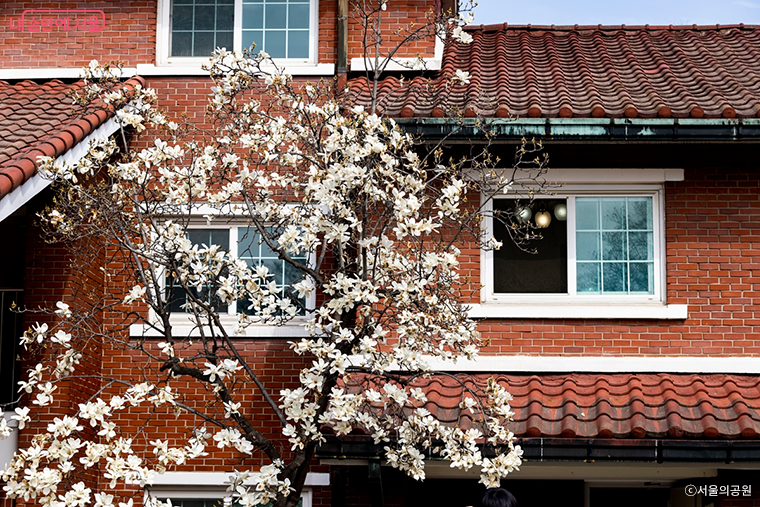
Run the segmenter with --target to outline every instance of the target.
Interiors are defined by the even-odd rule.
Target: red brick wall
[[[0,67],[5,68],[81,67],[96,59],[102,62],[123,61],[126,66],[156,63],[156,29],[158,5],[157,0],[96,1],[75,0],[67,1],[43,0],[35,1],[28,0],[21,2],[0,2],[0,22],[4,28],[0,33]],[[102,10],[105,15],[105,26],[103,32],[89,32],[85,30],[75,30],[71,24],[69,30],[54,28],[49,32],[29,32],[9,29],[12,21],[16,26],[22,14],[27,9],[45,10],[56,9],[79,9]],[[337,0],[319,0],[319,30],[318,63],[331,63],[335,61],[337,42]],[[408,7],[403,3],[390,2],[391,7],[387,13],[383,28],[388,34],[423,18],[432,2],[428,0],[415,0]],[[432,41],[411,44],[408,55],[432,56]],[[349,38],[349,45],[353,47],[353,56],[359,56],[357,46],[363,42],[353,29]],[[73,20],[76,16],[75,12],[45,16],[53,18],[67,16]]]
[[[0,6],[0,19],[4,28],[0,33],[0,68],[82,67],[94,59],[104,62],[122,60],[128,67],[141,63],[155,63],[157,0],[126,0],[118,2],[94,1],[75,1],[36,0],[20,2],[3,2]],[[46,33],[10,30],[10,17],[17,21],[26,9],[85,9],[102,10],[105,15],[105,26],[103,32],[92,32],[74,29],[71,25],[68,31],[54,29]],[[77,16],[73,13],[63,13],[60,17],[67,16],[72,19]]]
[[[43,206],[50,197],[49,192],[43,192],[42,196],[28,205],[26,235],[26,263],[24,277],[24,306],[28,312],[24,314],[24,324],[27,328],[36,323],[46,323],[52,328],[60,319],[41,312],[42,308],[55,308],[56,301],[64,301],[80,311],[89,312],[100,306],[105,285],[102,267],[105,263],[104,251],[81,242],[77,246],[85,248],[80,252],[86,256],[85,261],[65,245],[48,243],[38,224],[37,213],[44,212]],[[98,379],[86,377],[101,375],[102,349],[98,339],[88,341],[82,348],[83,356],[76,373],[85,377],[72,380],[63,380],[56,383],[57,389],[53,394],[55,403],[43,408],[33,406],[30,399],[22,403],[31,407],[33,420],[30,425],[31,431],[22,431],[19,436],[19,446],[23,447],[29,444],[32,436],[46,426],[55,417],[74,412],[78,404],[84,402],[97,393],[102,384]],[[52,355],[46,350],[35,349],[35,355],[22,358],[22,379],[26,369],[42,361],[51,359]],[[94,485],[98,478],[96,470],[90,469],[81,473],[77,478]],[[99,312],[95,312],[89,325],[96,330],[101,322]],[[92,430],[88,425],[82,433],[92,437]],[[50,380],[51,371],[47,371],[44,381]],[[80,267],[72,270],[72,263]],[[75,339],[82,340],[82,336],[74,336]]]
[[[383,33],[383,43],[386,48],[401,42],[406,35],[411,33],[423,26],[429,18],[435,3],[429,0],[408,0],[403,2],[393,1],[387,2],[387,10],[382,12],[380,20],[380,29]],[[414,58],[419,55],[424,58],[433,58],[435,39],[431,37],[426,37],[418,40],[411,41],[407,44],[396,54],[397,58]],[[362,57],[364,34],[363,26],[355,20],[349,23],[348,41],[349,45],[349,58]],[[374,59],[374,51],[369,51],[369,57]],[[370,35],[370,45],[372,47],[372,40]]]

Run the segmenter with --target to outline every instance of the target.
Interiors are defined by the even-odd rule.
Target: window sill
[[[286,324],[276,325],[252,324],[246,328],[246,333],[241,335],[233,335],[233,331],[237,323],[237,318],[233,316],[222,316],[222,323],[229,334],[237,338],[302,338],[310,336],[304,325],[307,320],[303,317],[294,319]],[[193,337],[200,336],[199,329],[189,322],[189,318],[174,314],[171,318],[172,330],[172,335],[176,337]],[[130,328],[130,337],[158,338],[165,336],[156,330],[144,324],[132,324]]]
[[[485,303],[472,305],[468,316],[475,319],[643,319],[682,320],[687,318],[688,306],[684,304],[637,303],[601,304],[577,303]]]
[[[209,59],[202,59],[202,61],[169,63],[164,65],[144,64],[138,64],[136,67],[136,74],[144,77],[155,76],[208,76],[209,72],[202,69],[201,64],[208,64]],[[285,63],[281,69],[287,74],[294,76],[332,76],[335,72],[335,65],[332,63],[313,63],[289,64]]]

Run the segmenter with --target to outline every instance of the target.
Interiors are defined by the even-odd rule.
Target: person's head
[[[489,488],[482,494],[479,505],[481,507],[517,507],[517,502],[514,496],[508,491],[502,488]]]

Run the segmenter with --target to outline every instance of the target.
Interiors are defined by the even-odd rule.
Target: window
[[[249,266],[263,265],[267,267],[278,287],[283,297],[288,296],[290,284],[296,283],[302,279],[303,274],[287,262],[278,258],[278,254],[269,248],[262,240],[255,228],[244,226],[234,226],[227,228],[188,228],[188,238],[195,245],[218,245],[224,250],[246,261]],[[167,280],[172,286],[172,312],[184,312],[183,306],[187,300],[186,295],[175,281]],[[251,313],[245,300],[228,305],[217,304],[220,313],[233,315],[238,312]],[[210,286],[195,294],[207,301],[214,302],[217,287]],[[307,256],[292,257],[297,261],[307,262]]]
[[[146,487],[145,493],[159,499],[171,499],[173,507],[219,507],[223,506],[223,500],[228,494],[227,489],[229,477],[229,473],[223,472],[173,472],[169,471],[156,477],[151,486]],[[312,488],[330,486],[329,474],[309,472],[306,477],[305,486],[302,490],[299,507],[312,507]],[[252,482],[247,482],[246,486],[254,486]]]
[[[211,497],[207,498],[182,498],[175,495],[158,498],[163,501],[170,499],[173,507],[239,507],[237,503],[228,505],[224,501],[222,496]],[[307,488],[302,493],[301,498],[298,503],[297,507],[307,507],[311,505],[311,491]],[[271,506],[271,502],[262,506],[263,507],[267,507]]]
[[[162,13],[168,20],[158,26],[164,26],[163,42],[167,47],[166,53],[169,59],[208,58],[215,48],[220,47],[238,51],[256,44],[256,51],[265,50],[272,58],[295,62],[315,63],[317,27],[317,0],[164,0]]]
[[[607,303],[662,301],[660,286],[664,264],[660,251],[660,191],[614,192],[605,193],[578,190],[563,196],[539,197],[527,204],[525,200],[504,197],[495,199],[492,204],[494,215],[491,225],[495,238],[503,242],[501,250],[484,253],[483,280],[485,288],[483,298],[485,302],[514,301],[524,302],[532,298],[561,302],[602,300]],[[540,237],[520,246],[516,246],[509,233],[510,224],[517,221],[529,222]]]
[[[239,504],[232,504],[232,506],[227,506],[222,499],[208,498],[185,499],[179,498],[172,498],[172,506],[175,507],[235,507]],[[297,507],[304,507],[304,499],[302,495]],[[271,503],[265,505],[261,507],[267,507],[271,505]],[[166,501],[166,497],[160,500]]]

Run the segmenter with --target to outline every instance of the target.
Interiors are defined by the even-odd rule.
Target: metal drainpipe
[[[337,39],[336,75],[337,81],[338,91],[342,91],[345,87],[347,82],[348,62],[348,0],[338,0]]]

